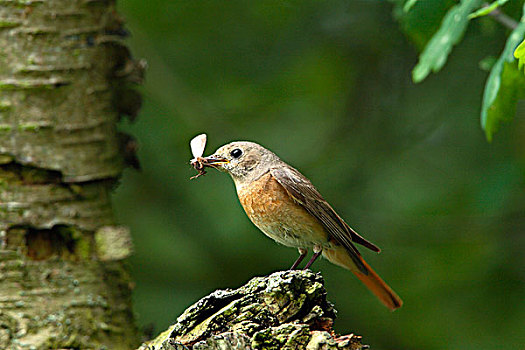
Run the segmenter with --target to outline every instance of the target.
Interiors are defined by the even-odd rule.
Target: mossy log
[[[138,350],[150,350],[257,349],[287,350],[298,349],[317,350],[346,349],[350,350],[369,349],[367,345],[361,344],[361,337],[351,334],[342,336],[336,335],[332,327],[337,312],[327,298],[323,280],[320,274],[299,270],[277,272],[267,276],[254,278],[240,288],[233,290],[218,290],[200,300],[185,311],[174,324],[152,341],[143,344]]]

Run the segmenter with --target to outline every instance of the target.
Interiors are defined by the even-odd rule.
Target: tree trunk
[[[96,349],[130,349],[137,346],[138,338],[131,308],[131,282],[123,260],[131,251],[129,232],[124,228],[115,226],[110,200],[110,193],[125,164],[121,150],[123,141],[128,152],[134,145],[117,133],[116,124],[122,111],[133,115],[140,103],[138,96],[125,87],[140,76],[141,66],[130,59],[128,49],[121,43],[125,32],[115,10],[115,1],[91,0],[0,0],[0,317],[0,349],[54,349],[61,348]]]

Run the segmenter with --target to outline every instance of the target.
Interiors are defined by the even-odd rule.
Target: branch
[[[513,30],[517,28],[518,24],[518,22],[511,17],[507,15],[498,8],[497,8],[492,11],[489,14],[492,18],[509,29]],[[488,5],[486,2],[483,6],[483,7],[487,7]]]

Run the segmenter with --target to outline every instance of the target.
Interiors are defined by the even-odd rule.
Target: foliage
[[[521,69],[525,67],[525,40],[523,40],[519,46],[516,49],[514,53],[514,56],[517,60],[518,58],[519,66],[519,70],[523,70]]]
[[[513,56],[514,50],[525,35],[525,4],[524,6],[524,15],[519,25],[511,34],[508,39],[504,49],[501,55],[493,67],[486,84],[483,98],[481,120],[482,126],[485,131],[488,140],[491,141],[493,135],[501,122],[510,120],[515,113],[517,101],[521,98],[525,97],[525,75],[519,71],[518,64]]]
[[[482,0],[462,0],[461,3],[455,6],[449,10],[444,18],[441,26],[436,34],[432,38],[425,48],[421,55],[418,63],[412,72],[412,77],[414,82],[418,83],[424,80],[429,75],[430,71],[437,72],[443,67],[447,60],[448,56],[452,50],[453,46],[457,44],[462,38],[469,22],[469,15],[474,8],[479,6]]]
[[[523,77],[516,73],[517,68],[512,53],[518,44],[523,39],[525,31],[525,8],[524,6],[522,20],[518,23],[516,28],[510,34],[504,49],[499,58],[493,66],[485,86],[485,90],[481,110],[481,124],[488,140],[492,140],[493,135],[502,121],[511,120],[515,113],[517,101],[521,98],[524,84]],[[451,7],[444,16],[441,25],[423,49],[419,57],[419,61],[412,71],[413,81],[417,83],[422,81],[432,72],[439,72],[445,64],[454,46],[462,40],[471,19],[490,15],[509,1],[507,0],[496,0],[488,6],[477,0],[463,0],[458,4]],[[399,12],[399,17],[405,16],[411,11],[421,5],[414,1],[408,1],[404,3],[404,12]],[[412,30],[418,31],[417,27]]]

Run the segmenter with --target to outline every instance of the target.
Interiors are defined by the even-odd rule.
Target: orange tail
[[[368,271],[367,276],[360,271],[352,260],[347,251],[342,246],[334,249],[323,249],[323,256],[330,262],[343,267],[352,271],[379,300],[392,311],[402,306],[403,302],[399,297],[375,272],[364,260],[362,257],[359,257]]]

